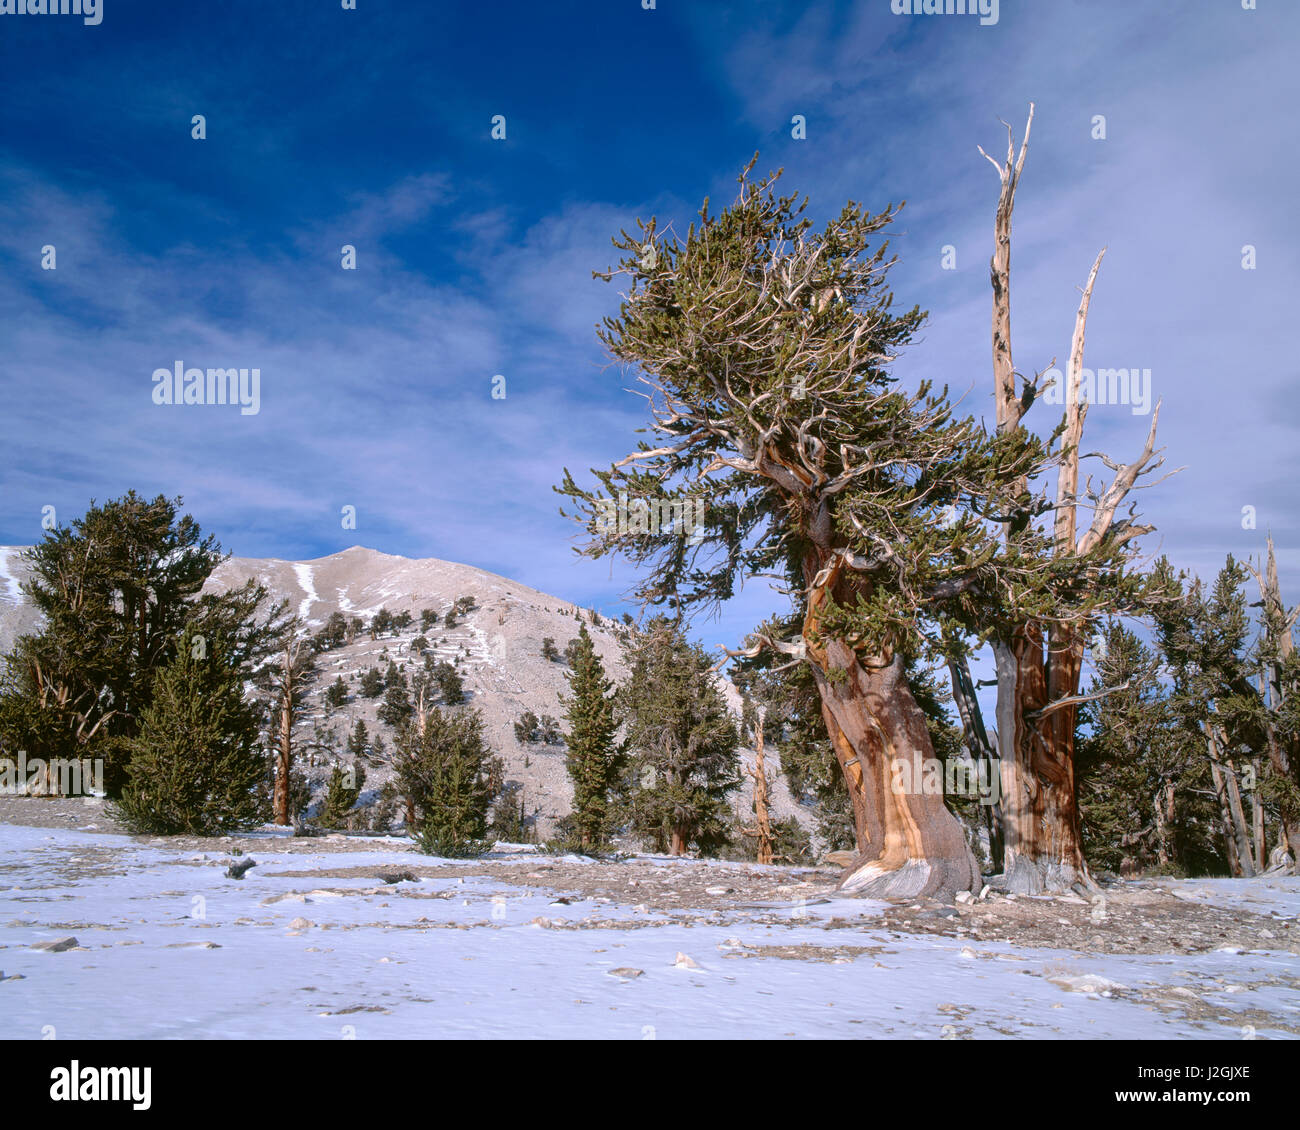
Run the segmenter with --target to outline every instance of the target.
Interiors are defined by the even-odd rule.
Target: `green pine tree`
[[[325,798],[317,822],[324,828],[336,828],[344,826],[364,787],[366,776],[364,767],[358,762],[345,769],[341,764],[335,763],[332,768]]]
[[[584,625],[573,645],[571,669],[566,675],[571,694],[563,700],[568,728],[565,738],[568,749],[566,767],[574,789],[573,811],[571,825],[576,839],[584,850],[604,845],[611,830],[611,796],[622,767],[622,752],[615,740],[618,724],[614,716],[613,685]]]
[[[245,700],[243,674],[219,639],[200,639],[187,633],[172,661],[161,671],[155,683],[153,699],[143,714],[139,736],[130,740],[129,775],[118,806],[122,820],[135,832],[158,834],[219,835],[254,827],[269,816],[265,784],[267,763],[258,743],[260,712],[254,702]]]
[[[18,638],[0,677],[0,746],[25,750],[30,757],[102,758],[106,790],[116,797],[126,779],[129,755],[152,697],[157,674],[178,654],[178,640],[187,629],[210,639],[224,636],[232,664],[254,666],[276,648],[285,628],[283,603],[260,619],[267,590],[253,583],[218,594],[200,594],[204,583],[223,558],[219,545],[191,517],[179,515],[180,499],[145,499],[130,491],[121,499],[90,506],[83,517],[52,531],[26,554],[31,573],[22,590],[42,619],[39,632]]]
[[[625,662],[630,674],[616,696],[627,725],[626,743],[633,756],[628,814],[633,830],[650,840],[658,850],[682,855],[692,841],[702,854],[714,854],[729,842],[732,819],[726,796],[739,786],[739,734],[710,671],[712,664],[701,648],[688,642],[680,628],[664,618],[656,618],[626,646]]]
[[[400,792],[412,802],[416,810],[415,837],[421,851],[446,857],[457,857],[481,853],[492,795],[488,780],[491,753],[484,740],[482,716],[475,710],[446,711],[434,706],[427,714],[422,728],[413,724],[404,728],[399,735],[395,762]]]
[[[1116,872],[1143,871],[1189,874],[1221,873],[1225,868],[1220,846],[1213,791],[1203,738],[1180,718],[1180,703],[1161,679],[1162,657],[1123,626],[1115,622],[1103,633],[1104,645],[1089,694],[1109,692],[1087,704],[1082,718],[1089,731],[1079,743],[1077,783],[1084,848],[1090,865]]]

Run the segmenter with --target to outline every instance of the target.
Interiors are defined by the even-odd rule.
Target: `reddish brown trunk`
[[[1048,704],[1077,693],[1082,651],[1076,640],[1057,638],[1045,649],[1041,635],[1032,627],[1020,630],[1011,645],[995,645],[998,676],[998,740],[1001,771],[1004,842],[1004,882],[1007,889],[1017,893],[1038,893],[1046,889],[1067,889],[1078,882],[1090,883],[1083,856],[1074,774],[1075,705],[1062,706],[1043,716],[1036,714]]]
[[[685,854],[687,843],[684,831],[678,827],[674,827],[671,832],[670,850],[670,854],[674,856],[679,856]]]
[[[945,806],[941,778],[924,715],[908,688],[902,656],[887,653],[864,662],[844,640],[821,641],[817,623],[822,609],[837,584],[838,571],[831,567],[825,584],[811,592],[803,631],[831,742],[848,788],[854,814],[857,856],[840,883],[843,890],[878,897],[950,896],[961,890],[977,890],[980,876],[959,822]],[[810,578],[820,575],[820,563],[811,560],[804,566]]]
[[[282,707],[274,795],[275,824],[285,826],[290,824],[289,784],[292,758],[292,739],[291,735],[292,715],[291,707],[286,697]]]

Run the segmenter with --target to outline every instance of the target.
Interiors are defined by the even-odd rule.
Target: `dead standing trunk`
[[[986,762],[999,777],[999,787],[996,800],[991,804],[982,804],[989,841],[990,860],[994,872],[1001,873],[1004,869],[1004,842],[1003,837],[1004,817],[1002,809],[999,760],[985,724],[966,657],[949,659],[949,669],[953,698],[958,710],[968,751],[974,762]]]
[[[761,864],[769,864],[773,862],[773,842],[769,806],[769,790],[765,767],[764,729],[762,714],[760,709],[755,726],[756,758],[755,768],[749,772],[754,780],[754,807],[756,822],[756,850],[757,862]]]
[[[1271,770],[1278,776],[1300,787],[1300,735],[1280,733],[1276,721],[1277,713],[1282,707],[1289,688],[1283,686],[1281,667],[1294,653],[1293,628],[1300,606],[1288,612],[1283,604],[1277,570],[1274,543],[1270,532],[1267,544],[1268,550],[1264,573],[1255,572],[1264,609],[1264,624],[1269,656],[1262,673],[1261,699],[1266,709],[1267,747]],[[1293,867],[1300,867],[1300,821],[1284,810],[1280,815],[1280,836],[1283,844],[1289,851]]]
[[[1004,857],[1002,885],[1013,892],[1032,893],[1090,882],[1084,862],[1074,775],[1075,735],[1083,652],[1083,624],[1045,626],[1029,623],[1015,626],[993,644],[997,681],[997,735],[1001,774]],[[1085,555],[1106,539],[1121,545],[1150,529],[1128,519],[1112,530],[1115,512],[1139,476],[1152,468],[1158,405],[1142,455],[1130,465],[1110,464],[1116,477],[1096,502],[1090,527],[1077,539],[1080,446],[1088,405],[1080,396],[1087,315],[1104,248],[1093,264],[1077,311],[1065,388],[1065,427],[1062,434],[1054,529],[1055,555]],[[1004,164],[983,153],[1000,173],[1001,189],[995,220],[995,244],[990,266],[992,290],[992,349],[997,427],[1001,434],[1022,428],[1022,418],[1041,393],[1037,377],[1018,390],[1011,345],[1010,282],[1011,223],[1015,194],[1027,151],[1033,116],[1033,104],[1018,154],[1008,125],[1008,153]],[[1010,523],[1004,527],[1008,543],[1014,536]]]
[[[296,692],[294,665],[296,656],[292,647],[287,648],[283,660],[283,680],[280,689],[279,711],[280,715],[274,791],[274,820],[277,825],[287,826],[291,823],[290,806],[290,777],[292,766],[292,732],[294,697]]]
[[[1224,745],[1221,732],[1207,720],[1203,725],[1212,775],[1222,814],[1230,866],[1235,877],[1252,877],[1255,873],[1248,829],[1242,807],[1234,769],[1222,756]]]

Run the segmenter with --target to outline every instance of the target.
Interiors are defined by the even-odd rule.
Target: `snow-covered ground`
[[[200,1038],[595,1037],[625,1039],[703,1037],[1084,1038],[1293,1037],[1300,1027],[1296,955],[1279,951],[1107,956],[892,931],[884,926],[882,904],[844,898],[666,909],[547,889],[540,857],[448,863],[417,881],[386,885],[376,875],[437,863],[381,838],[357,851],[339,852],[268,836],[243,881],[228,878],[220,842],[197,852],[168,841],[0,824],[0,1038]],[[1300,907],[1300,879],[1187,885],[1197,901],[1256,897],[1289,921]],[[654,861],[659,868],[711,868],[707,863]],[[36,949],[74,936],[75,948]]]

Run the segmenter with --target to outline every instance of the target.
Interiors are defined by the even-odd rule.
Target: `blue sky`
[[[1158,530],[1144,545],[1204,574],[1277,538],[1285,597],[1300,599],[1296,511],[1297,364],[1292,343],[1300,244],[1295,205],[1300,156],[1296,50],[1300,5],[1264,0],[1252,12],[1235,0],[1002,0],[996,26],[966,16],[894,16],[888,0],[765,2],[598,0],[496,3],[297,0],[178,5],[170,0],[105,0],[100,26],[65,16],[0,16],[5,103],[0,131],[0,389],[0,545],[35,542],[45,505],[64,521],[127,489],[184,496],[187,509],[236,554],[306,559],[359,543],[392,553],[467,561],[583,604],[614,611],[632,578],[625,565],[575,560],[551,484],[629,451],[644,416],[629,375],[607,367],[592,326],[617,308],[616,288],[590,279],[611,262],[610,236],[652,213],[683,228],[706,195],[722,203],[754,150],[824,217],[852,198],[873,209],[908,200],[893,237],[898,301],[930,310],[928,329],[895,370],[908,383],[928,376],[964,395],[971,411],[991,415],[988,262],[998,178],[975,147],[1005,151],[1004,117],[1020,131],[1031,99],[1038,107],[1013,230],[1013,331],[1017,367],[1029,372],[1066,356],[1080,286],[1098,249],[1108,246],[1089,321],[1088,366],[1149,368],[1169,466],[1187,469],[1139,498]],[[151,373],[175,364],[261,368],[261,409],[155,406]],[[1093,405],[1084,447],[1131,458],[1150,422],[1126,405]],[[757,583],[697,632],[707,643],[732,642],[780,602]],[[341,245],[357,247],[358,270],[340,269]],[[206,116],[207,140],[191,139],[192,115]],[[42,246],[56,246],[57,270],[41,270]],[[1057,415],[1042,405],[1030,417],[1048,431]],[[489,137],[495,114],[506,115],[506,140]],[[1243,245],[1256,247],[1257,270],[1241,269]],[[356,506],[357,529],[341,528],[341,507]],[[493,375],[506,376],[507,398],[491,399]],[[806,116],[807,139],[791,137],[793,115]],[[941,269],[943,246],[955,247],[957,270]],[[1256,507],[1257,529],[1242,529],[1242,507]],[[1092,138],[1096,114],[1106,115],[1106,140]]]

